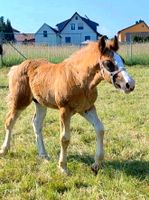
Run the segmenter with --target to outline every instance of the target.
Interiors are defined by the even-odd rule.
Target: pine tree
[[[11,23],[9,19],[8,18],[5,24],[4,18],[2,15],[0,18],[0,41],[4,40],[9,41],[14,41],[15,40],[14,37],[13,29],[11,25]]]
[[[0,32],[5,32],[5,26],[4,17],[2,15],[0,18]]]
[[[9,19],[8,18],[5,26],[5,39],[8,41],[14,41],[14,36],[13,29],[11,25],[11,23]]]

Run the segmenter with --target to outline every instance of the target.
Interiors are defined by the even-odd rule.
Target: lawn
[[[71,143],[68,150],[68,167],[73,176],[66,176],[61,174],[57,167],[60,149],[59,140],[59,120],[58,111],[49,109],[44,124],[43,133],[47,151],[51,157],[51,161],[47,162],[38,157],[35,143],[35,139],[31,123],[32,117],[34,113],[34,107],[33,102],[21,115],[14,128],[12,142],[12,147],[9,153],[4,157],[0,157],[0,199],[5,200],[87,200],[145,200],[149,199],[149,103],[147,103],[149,98],[149,65],[144,66],[136,65],[127,68],[136,81],[136,87],[135,91],[128,95],[122,93],[118,91],[111,85],[103,81],[98,87],[99,96],[96,102],[97,111],[105,126],[105,159],[103,167],[96,177],[90,169],[93,160],[95,149],[95,134],[93,128],[82,118],[78,114],[73,117],[71,125]],[[7,84],[8,86],[7,73],[10,68],[0,68],[0,143],[1,145],[4,137],[4,120],[7,110],[7,105],[5,99],[8,92]]]

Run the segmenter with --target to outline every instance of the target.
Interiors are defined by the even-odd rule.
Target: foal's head
[[[117,38],[115,35],[114,39],[110,40],[106,42],[104,36],[100,38],[98,45],[99,45],[100,55],[100,66],[102,78],[113,84],[116,88],[120,89],[126,93],[128,93],[134,90],[135,86],[135,82],[127,72],[125,68],[124,61],[121,56],[117,53],[116,53],[119,47]]]

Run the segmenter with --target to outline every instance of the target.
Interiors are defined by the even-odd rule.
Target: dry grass
[[[65,59],[80,47],[76,46],[57,46],[53,47],[47,46],[42,45],[44,46],[22,45],[14,45],[20,52],[28,58],[44,58],[49,60],[49,61],[57,63]],[[132,44],[134,45],[126,44],[121,44],[120,47],[119,53],[123,56],[125,60],[127,65],[132,65],[141,64],[145,65],[149,64],[149,43],[141,43],[139,44]],[[4,65],[7,66],[11,66],[19,63],[22,62],[24,58],[15,50],[8,44],[4,46]]]
[[[63,60],[73,53],[73,52],[77,50],[79,48],[76,46],[55,46],[51,47],[43,45],[37,46],[39,45],[33,46],[35,45],[12,45],[27,58],[44,58],[49,60],[49,61],[57,63]],[[24,59],[13,47],[8,44],[6,45],[4,45],[4,62],[5,66],[11,66],[19,63],[23,61]]]
[[[136,43],[132,44],[121,44],[120,47],[119,53],[123,56],[125,60],[127,65],[134,65],[139,64],[148,65],[149,63],[149,43]]]

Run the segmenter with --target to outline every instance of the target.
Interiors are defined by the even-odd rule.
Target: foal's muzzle
[[[115,72],[111,73],[111,81],[112,83],[116,88],[121,90],[125,92],[125,93],[129,93],[133,91],[135,87],[135,81],[130,77],[132,76],[129,76],[125,69],[120,69],[122,70],[119,70]],[[119,80],[118,78],[119,75]]]
[[[132,78],[131,81],[126,83],[124,92],[127,93],[129,93],[133,91],[135,87],[135,82]]]

